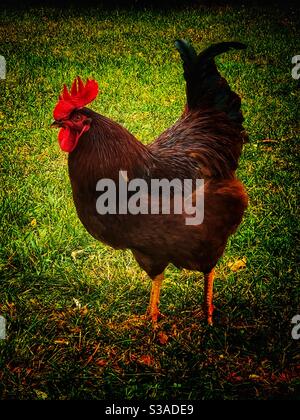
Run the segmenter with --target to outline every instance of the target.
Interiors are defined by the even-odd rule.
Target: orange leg
[[[204,275],[205,285],[205,289],[204,306],[207,318],[207,321],[209,325],[213,325],[212,317],[214,309],[213,303],[213,289],[214,273],[214,269],[212,269],[210,273]]]
[[[157,322],[158,317],[160,313],[158,308],[160,296],[160,291],[163,279],[164,278],[163,273],[161,273],[152,280],[152,287],[151,291],[149,307],[148,308],[147,313],[150,317],[153,323],[156,324]]]

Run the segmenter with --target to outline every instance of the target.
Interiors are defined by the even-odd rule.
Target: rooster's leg
[[[163,280],[163,273],[162,273],[152,279],[152,287],[151,291],[149,307],[148,308],[147,313],[151,319],[154,324],[158,323],[157,322],[158,317],[160,313],[158,308],[159,302],[161,285]]]
[[[204,275],[205,285],[205,298],[204,305],[208,324],[211,325],[213,324],[212,317],[214,309],[213,303],[213,289],[214,273],[214,269],[212,269],[209,273]]]

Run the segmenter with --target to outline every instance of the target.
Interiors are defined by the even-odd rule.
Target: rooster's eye
[[[73,116],[72,120],[75,122],[77,122],[81,120],[81,116],[78,114],[77,114]]]

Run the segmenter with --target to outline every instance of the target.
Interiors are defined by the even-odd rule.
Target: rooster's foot
[[[146,315],[145,315],[148,320],[152,321],[153,327],[156,328],[157,328],[159,319],[164,317],[164,315],[160,312],[158,308],[153,308],[149,307],[147,310]]]
[[[208,309],[205,304],[201,309],[195,310],[192,314],[195,318],[199,318],[202,320],[206,319],[208,325],[212,326],[213,324],[213,313],[215,309],[214,305],[211,305]]]

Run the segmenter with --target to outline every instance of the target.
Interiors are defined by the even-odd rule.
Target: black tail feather
[[[187,106],[189,111],[209,107],[226,113],[229,119],[238,124],[241,131],[243,130],[242,124],[243,118],[240,108],[241,102],[239,96],[231,90],[226,80],[220,74],[216,66],[214,59],[216,56],[232,49],[245,49],[246,45],[239,42],[225,42],[212,45],[198,55],[193,47],[186,40],[176,40],[175,45],[178,50],[183,61],[184,75],[186,82]]]

